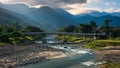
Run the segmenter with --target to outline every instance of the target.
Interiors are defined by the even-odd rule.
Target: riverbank
[[[100,50],[96,51],[97,57],[98,55],[97,60],[102,62],[104,62],[102,61],[106,62],[106,63],[99,65],[98,68],[120,68],[120,46],[109,46],[105,47]]]
[[[37,45],[38,44],[32,44],[34,45],[29,45],[19,46],[21,45],[17,46],[7,45],[5,46],[1,46],[0,51],[0,68],[16,68],[18,66],[23,66],[29,64],[36,63],[51,59],[64,57],[67,55],[61,50],[55,49],[50,47]]]
[[[95,41],[91,41],[84,45],[86,46],[83,47],[87,48],[94,49],[96,54],[97,54],[97,56],[96,60],[101,62],[105,62],[105,63],[98,66],[98,68],[120,68],[120,40],[93,40]]]

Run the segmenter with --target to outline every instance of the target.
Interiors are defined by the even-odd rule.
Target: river
[[[89,49],[84,49],[80,47],[75,47],[79,45],[77,44],[72,45],[74,44],[72,44],[60,45],[56,44],[58,45],[48,45],[51,47],[64,50],[65,52],[68,56],[63,58],[49,60],[39,63],[35,64],[31,64],[26,66],[18,67],[19,68],[97,68],[97,64],[99,64],[99,62],[95,62],[95,59],[96,57],[93,51]],[[65,46],[67,45],[67,47]],[[73,48],[74,47],[76,48]]]
[[[49,60],[42,62],[34,64],[32,64],[25,66],[17,67],[20,68],[97,68],[97,65],[101,63],[98,62],[95,62],[96,56],[92,50],[88,49],[84,49],[83,50],[82,45],[78,44],[53,44],[55,45],[51,44],[45,44],[47,45],[43,44],[46,46],[49,46],[55,48],[64,50],[65,52],[68,56],[63,58]]]

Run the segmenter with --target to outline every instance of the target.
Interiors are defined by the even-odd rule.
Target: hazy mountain
[[[75,16],[75,15],[68,14],[68,13],[63,10],[57,9],[56,11],[60,14],[69,19],[73,21],[74,21],[75,26],[76,25],[79,25],[81,23],[89,23],[91,21],[95,21],[96,22],[98,26],[102,26],[103,25],[105,20],[109,19],[113,21],[109,24],[112,26],[120,26],[120,13],[118,12],[111,13],[103,12],[95,11],[91,11],[87,13],[83,13]],[[59,10],[59,11],[58,12],[58,10]]]
[[[109,15],[113,16],[117,16],[120,17],[120,12],[115,12],[111,13],[105,12],[94,11],[90,11],[86,13],[82,13],[75,16],[78,17],[79,17],[88,15],[98,17]]]
[[[110,19],[108,20],[112,20],[113,21],[109,24],[112,26],[120,26],[120,17],[108,15],[99,17],[92,16],[90,15],[85,15],[87,16],[78,17],[77,20],[77,24],[82,23],[89,23],[91,21],[95,21],[96,22],[98,26],[102,26],[104,23],[104,21]]]
[[[46,30],[51,31],[59,29],[58,28],[66,26],[72,24],[72,21],[63,16],[59,14],[49,7],[45,6],[44,6],[40,8],[30,8],[27,6],[23,4],[1,4],[0,7],[4,8],[10,11],[21,14],[33,20],[34,21],[36,22],[33,22],[35,26],[37,23],[37,27],[38,26]]]
[[[27,6],[24,4],[0,4],[0,8],[1,7],[5,9],[10,11],[6,11],[13,16],[15,17],[12,19],[21,20],[23,22],[27,23],[31,25],[34,25],[43,29],[47,31],[55,31],[61,27],[67,26],[72,24],[77,25],[81,23],[89,23],[90,21],[94,21],[96,22],[98,26],[102,26],[105,20],[109,19],[113,21],[110,24],[110,25],[115,26],[120,26],[120,13],[115,12],[113,13],[101,12],[95,11],[91,11],[87,13],[83,13],[78,15],[73,15],[64,10],[60,8],[52,8],[45,6],[44,6],[40,8],[31,8]],[[7,17],[7,19],[11,19],[13,17]],[[0,13],[1,14],[2,14],[4,13]],[[8,22],[9,24],[9,21]]]
[[[3,25],[7,24],[10,24],[15,22],[19,22],[21,26],[22,25],[26,25],[27,23],[26,24],[23,20],[18,17],[12,14],[15,14],[2,8],[0,8],[0,24],[5,24]]]
[[[112,16],[116,16],[120,17],[120,12],[115,12],[111,13]]]

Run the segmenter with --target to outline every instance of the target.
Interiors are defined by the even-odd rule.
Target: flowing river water
[[[56,44],[58,45],[48,45],[51,47],[64,50],[65,52],[68,56],[67,57],[55,59],[49,60],[35,64],[31,64],[26,66],[18,67],[19,68],[97,68],[97,65],[101,63],[98,62],[95,62],[96,56],[93,51],[89,49],[84,49],[80,47],[82,46],[78,47],[75,47],[79,45],[80,44],[73,44],[75,45],[71,44],[62,45],[58,44],[60,45]]]
[[[19,68],[97,68],[97,65],[101,63],[97,62],[95,62],[96,56],[92,50],[88,49],[83,49],[81,44],[63,44],[65,45],[61,44],[56,44],[52,45],[48,44],[48,45],[46,43],[46,46],[48,46],[55,48],[64,50],[65,52],[68,56],[67,57],[55,59],[49,60],[42,62],[34,64],[31,64],[26,66],[18,67]]]

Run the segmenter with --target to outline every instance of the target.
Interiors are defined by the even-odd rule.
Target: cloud
[[[38,8],[42,6],[48,6],[54,8],[62,8],[71,13],[72,14],[76,15],[82,13],[87,13],[93,11],[97,11],[101,12],[104,11],[108,12],[112,12],[117,11],[115,12],[120,12],[120,9],[116,9],[112,8],[111,7],[107,9],[106,7],[106,9],[98,8],[97,6],[95,7],[96,6],[92,7],[88,6],[93,3],[99,3],[100,1],[103,2],[100,0],[0,0],[0,2],[7,3],[24,3],[30,6]],[[113,3],[109,2],[106,2],[105,5],[110,6],[110,5],[115,6],[116,6],[116,2],[111,2]]]
[[[65,9],[70,13],[74,15],[77,15],[83,13],[88,13],[92,11],[97,11],[101,12],[102,10],[96,7],[97,8],[92,8],[86,7],[86,4],[82,4],[76,3],[78,4],[68,5],[62,7]],[[78,8],[75,8],[76,7]]]
[[[114,2],[111,2],[113,3],[106,2],[105,5],[110,6],[110,5],[114,6],[118,3]]]
[[[120,9],[116,9],[115,12],[120,12]]]
[[[100,0],[96,0],[96,2],[100,2]]]
[[[108,2],[106,2],[105,5],[109,6],[111,4]]]
[[[16,3],[24,3],[30,6],[32,6],[38,8],[42,6],[48,6],[54,8],[62,8],[69,11],[70,12],[74,14],[79,13],[78,9],[79,10],[80,10],[84,7],[80,5],[82,5],[88,3],[86,2],[90,0],[0,0],[0,2],[7,3],[13,3],[11,4]],[[72,11],[75,10],[77,11]]]
[[[61,3],[65,4],[69,4],[82,3],[86,3],[88,1],[86,0],[0,0],[1,2],[8,3],[18,3],[23,2],[27,3],[31,5],[36,5],[40,4],[44,5],[48,5],[53,4],[51,5],[57,4],[61,4]]]

